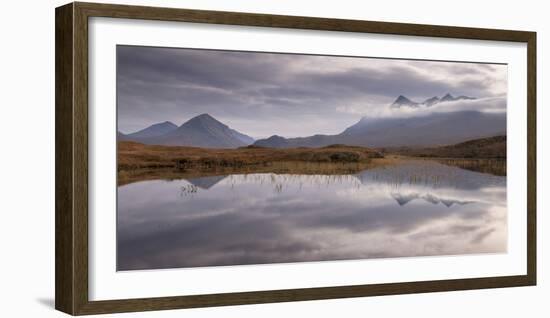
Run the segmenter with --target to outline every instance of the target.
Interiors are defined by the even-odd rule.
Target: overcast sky
[[[468,109],[484,111],[506,111],[507,65],[382,59],[371,58],[240,52],[147,47],[117,46],[118,123],[120,132],[131,133],[155,123],[169,120],[178,125],[199,114],[207,113],[234,129],[256,138],[263,138],[276,134],[287,137],[304,136],[316,134],[336,134],[355,123],[363,116],[405,116],[430,111],[450,111]],[[433,96],[441,97],[447,93],[477,97],[475,101],[444,103],[432,108],[413,111],[389,109],[389,105],[401,94],[415,101],[420,102]]]

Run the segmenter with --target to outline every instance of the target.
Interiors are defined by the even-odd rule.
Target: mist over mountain
[[[323,135],[319,134],[307,137],[287,138],[275,135],[265,139],[257,140],[254,145],[266,147],[286,148],[297,147],[321,147],[333,144],[340,144],[371,147],[422,147],[454,144],[474,139],[496,136],[506,135],[506,112],[490,112],[476,111],[476,107],[482,109],[503,104],[495,104],[495,100],[481,99],[475,103],[465,104],[463,103],[477,98],[460,95],[456,97],[448,93],[442,97],[435,96],[427,99],[421,103],[415,102],[403,95],[398,96],[394,103],[389,105],[389,109],[398,109],[403,107],[415,109],[415,116],[410,116],[410,112],[387,117],[363,117],[355,124],[336,135]],[[437,111],[429,111],[424,109],[437,105]],[[462,101],[463,105],[452,102]],[[444,103],[449,103],[448,108]],[[466,107],[467,110],[459,110]]]
[[[119,140],[134,141],[146,144],[178,146],[187,146],[211,148],[235,148],[249,145],[253,143],[254,139],[227,126],[208,114],[202,114],[187,121],[179,127],[169,122],[156,124],[132,134],[124,135],[119,133]]]
[[[134,141],[146,144],[177,146],[188,146],[210,148],[237,148],[253,144],[257,146],[277,148],[312,147],[322,147],[335,144],[370,147],[424,147],[454,144],[474,139],[506,135],[506,112],[478,111],[473,109],[506,104],[495,104],[494,100],[483,99],[464,105],[450,102],[466,103],[476,98],[465,96],[455,97],[449,93],[440,98],[435,96],[419,104],[402,95],[388,107],[392,109],[404,107],[414,108],[415,115],[410,117],[410,110],[388,117],[364,117],[338,134],[333,135],[319,134],[304,137],[286,138],[276,134],[268,138],[256,140],[249,136],[233,129],[208,114],[202,114],[192,118],[179,127],[168,121],[152,125],[135,133],[125,134],[118,132],[117,137],[119,141]],[[274,133],[284,134],[284,127],[278,128]],[[426,109],[437,104],[442,104],[437,107]],[[449,102],[449,107],[441,105]]]
[[[332,144],[341,144],[374,147],[398,147],[402,146],[417,147],[454,144],[472,139],[502,135],[506,135],[506,113],[486,113],[474,111],[461,111],[445,113],[432,113],[422,116],[398,118],[394,117],[384,118],[363,118],[355,124],[349,127],[339,134],[335,135],[316,135],[308,137],[286,138],[275,136],[265,139],[258,140],[253,144],[258,146],[284,148],[295,147],[320,147]]]
[[[411,107],[409,108],[430,107],[440,103],[463,100],[474,100],[477,98],[462,95],[456,97],[448,93],[440,98],[436,96],[431,97],[422,102],[415,102],[403,95],[398,96],[398,98],[389,106],[392,108]]]
[[[421,104],[423,104],[429,107],[434,105],[440,102],[441,101],[439,97],[435,96],[426,100]]]
[[[421,104],[414,102],[408,98],[402,95],[400,95],[394,102],[390,107],[394,108],[407,107],[417,108]]]

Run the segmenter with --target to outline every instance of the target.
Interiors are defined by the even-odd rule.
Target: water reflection
[[[355,175],[287,175],[265,174],[234,175],[171,181],[160,180],[139,182],[119,187],[118,210],[118,270],[146,269],[349,259],[505,252],[507,231],[506,204],[506,178],[461,169],[429,161],[413,161],[401,165],[363,171]]]

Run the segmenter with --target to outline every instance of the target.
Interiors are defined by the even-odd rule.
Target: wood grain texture
[[[75,295],[74,280],[75,259],[73,241],[74,243],[73,202],[73,97],[73,36],[72,17],[73,7],[72,3],[56,9],[55,44],[55,78],[56,82],[55,89],[55,144],[56,148],[55,155],[55,212],[55,285],[55,308],[68,313],[74,313],[75,307],[73,300]]]
[[[303,29],[331,31],[358,32],[419,36],[489,40],[524,42],[528,40],[530,32],[507,30],[429,25],[340,19],[310,17],[275,15],[217,11],[180,9],[140,6],[133,6],[76,2],[78,8],[87,12],[88,16],[140,19],[218,24],[269,27]]]
[[[537,49],[536,48],[536,33],[531,33],[528,40],[527,57],[528,70],[527,75],[527,117],[527,173],[527,261],[528,279],[532,285],[536,285],[537,277],[537,255],[536,251],[537,247],[537,225],[536,220],[537,216],[536,209],[537,196],[536,187],[536,181],[537,177],[536,172],[536,144],[537,140],[536,117],[536,96],[537,92],[536,85],[537,81],[536,62]]]
[[[78,238],[74,242],[75,265],[74,274],[75,279],[74,283],[75,289],[74,301],[78,313],[80,308],[88,303],[88,281],[88,167],[88,15],[75,4],[73,25],[74,29],[73,49],[74,63],[74,89],[73,128],[74,166],[73,170],[74,178],[74,195],[73,199],[74,231]]]
[[[74,315],[156,310],[278,302],[446,291],[536,285],[536,33],[532,32],[363,21],[211,11],[84,3],[77,2],[56,9],[56,309]],[[527,43],[528,76],[528,154],[527,252],[527,275],[514,276],[364,285],[219,294],[97,301],[88,301],[88,128],[88,17],[106,17],[254,26],[350,32],[356,32],[520,42]]]
[[[314,300],[388,295],[437,292],[506,287],[515,287],[531,285],[523,276],[509,276],[507,277],[499,277],[416,282],[347,286],[266,291],[186,296],[115,300],[91,302],[79,310],[79,314],[99,314],[119,312],[127,312],[161,310],[236,305],[281,302]]]

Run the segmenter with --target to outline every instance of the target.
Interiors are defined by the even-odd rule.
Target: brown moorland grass
[[[389,148],[384,150],[384,152],[414,157],[443,158],[462,158],[485,159],[506,159],[506,136],[496,136],[492,137],[471,140],[456,144],[436,147],[416,148],[409,148],[405,147],[397,148]]]
[[[216,167],[234,167],[254,165],[262,165],[272,162],[304,162],[327,163],[351,163],[366,162],[373,158],[383,158],[379,152],[369,148],[337,145],[320,148],[293,148],[289,149],[267,148],[253,146],[234,149],[217,149],[190,147],[146,145],[133,142],[118,142],[118,171],[123,170],[149,168],[177,168],[185,170],[190,169]]]
[[[409,148],[405,147],[384,149],[383,152],[402,156],[434,160],[447,165],[454,166],[473,171],[491,174],[501,176],[506,176],[507,139],[505,135],[471,140],[456,144],[436,147],[418,148]]]
[[[470,170],[502,176],[506,176],[506,159],[500,157],[502,153],[502,136],[449,146],[402,151],[386,151],[386,156],[370,148],[353,146],[335,145],[319,148],[292,148],[286,149],[251,146],[235,149],[213,149],[193,147],[164,146],[148,145],[132,142],[118,142],[118,186],[144,180],[193,178],[218,175],[260,173],[295,174],[320,174],[327,175],[352,174],[367,169],[383,166],[398,164],[406,160],[416,159],[435,160],[444,164]],[[471,158],[472,151],[482,157]],[[487,145],[483,155],[478,151]]]
[[[486,173],[498,176],[506,176],[507,172],[507,164],[506,159],[493,159],[481,158],[477,159],[467,158],[426,158],[426,160],[434,160],[443,164],[451,166],[455,166],[464,169],[477,172]]]
[[[385,158],[378,152],[370,148],[339,145],[333,145],[321,148],[293,148],[289,149],[267,148],[252,146],[235,149],[211,149],[192,147],[181,147],[148,145],[132,142],[118,142],[118,184],[121,185],[137,181],[163,178],[172,179],[235,173],[268,173],[331,174],[351,174],[375,166],[383,164],[389,164],[396,158]]]

